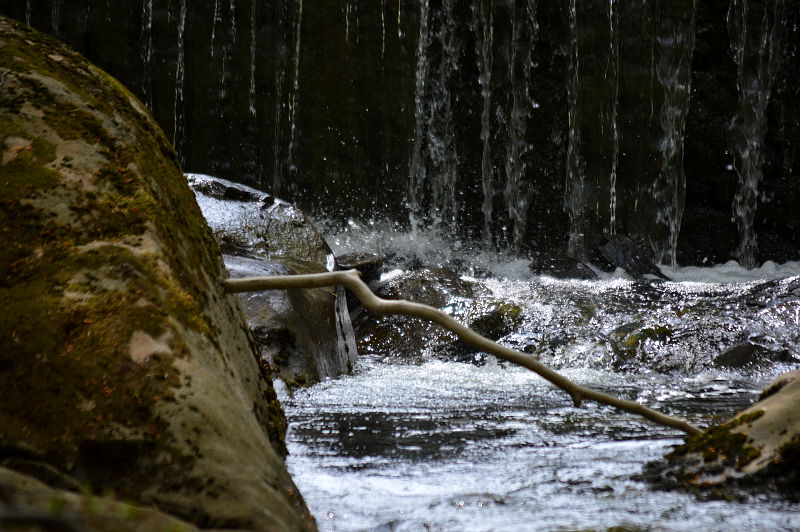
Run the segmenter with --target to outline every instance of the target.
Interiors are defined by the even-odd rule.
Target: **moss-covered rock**
[[[793,499],[800,500],[800,400],[800,370],[782,374],[762,394],[758,401],[723,424],[711,427],[702,434],[690,438],[670,453],[663,462],[650,465],[651,473],[668,483],[727,497],[736,496],[735,488],[778,489]]]
[[[0,521],[8,530],[55,531],[88,530],[106,532],[193,532],[199,530],[196,526],[154,509],[125,503],[108,497],[53,488],[32,477],[18,473],[0,466]]]
[[[224,293],[219,282],[225,273],[219,251],[185,182],[170,144],[139,102],[116,81],[62,45],[6,18],[0,21],[0,269],[0,462],[57,486],[113,493],[123,499],[154,506],[201,526],[265,529],[313,529],[312,519],[280,459],[285,420],[268,379],[257,363],[254,346],[237,299]]]

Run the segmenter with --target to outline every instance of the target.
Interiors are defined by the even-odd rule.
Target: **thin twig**
[[[439,310],[429,306],[403,300],[385,300],[377,297],[361,279],[358,270],[350,270],[313,274],[233,279],[222,281],[226,290],[231,293],[260,291],[274,289],[291,289],[314,288],[342,285],[350,289],[368,310],[380,315],[389,314],[398,314],[418,317],[437,323],[477,349],[494,355],[504,360],[524,367],[533,371],[569,394],[577,407],[586,399],[609,405],[628,412],[639,415],[656,423],[681,430],[690,435],[698,435],[703,431],[683,420],[669,416],[646,407],[636,402],[622,399],[576,384],[540,362],[534,357],[500,345],[478,334]]]

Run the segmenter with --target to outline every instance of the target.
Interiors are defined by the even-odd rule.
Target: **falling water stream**
[[[565,205],[565,209],[569,216],[569,230],[568,251],[571,256],[581,259],[585,258],[586,254],[585,232],[586,232],[584,215],[585,205],[584,199],[586,174],[585,162],[581,153],[582,145],[580,103],[580,78],[581,74],[580,61],[581,54],[578,41],[577,0],[570,0],[569,8],[570,18],[569,76],[567,81],[568,125],[569,138],[567,152]]]
[[[476,36],[476,57],[478,62],[479,80],[482,101],[481,124],[481,142],[482,146],[481,169],[481,178],[483,197],[481,208],[484,217],[483,230],[483,238],[489,244],[492,238],[491,227],[495,189],[495,181],[492,154],[491,136],[492,86],[492,77],[494,30],[493,25],[494,10],[492,1],[479,1],[474,2],[472,8],[473,12],[472,29]]]
[[[771,0],[763,2],[753,2],[749,0],[731,0],[728,17],[732,51],[738,67],[737,83],[740,109],[731,122],[732,139],[731,143],[734,165],[739,177],[739,185],[733,204],[734,217],[739,228],[740,242],[737,251],[738,259],[749,268],[756,265],[757,240],[754,227],[754,222],[759,196],[758,188],[763,176],[764,151],[764,140],[767,130],[767,108],[775,75],[780,64],[782,36],[786,26],[786,10],[784,0]]]
[[[664,100],[661,107],[660,119],[662,134],[659,144],[661,155],[660,173],[653,186],[653,193],[659,206],[656,215],[656,221],[666,228],[667,237],[655,243],[657,259],[673,266],[677,266],[677,248],[686,188],[686,178],[683,166],[683,160],[685,129],[691,92],[692,73],[691,69],[695,38],[696,0],[688,0],[681,17],[677,12],[673,19],[664,19],[656,35],[656,40],[659,59],[655,66],[655,73],[662,90]]]
[[[143,99],[148,108],[152,108],[153,103],[152,86],[152,76],[151,65],[153,49],[153,37],[152,33],[153,17],[153,0],[146,0],[142,6],[142,12],[141,39],[142,45],[141,56],[143,65],[142,88]]]
[[[526,236],[529,200],[531,189],[527,182],[527,164],[525,159],[529,148],[526,135],[531,108],[533,103],[529,92],[532,63],[531,55],[535,46],[536,34],[538,30],[536,0],[528,0],[522,4],[521,9],[514,9],[512,24],[511,51],[509,61],[509,81],[512,99],[507,124],[505,176],[506,181],[503,193],[504,202],[513,225],[511,247],[519,250]]]
[[[185,42],[184,35],[186,22],[187,8],[187,4],[186,0],[180,0],[180,11],[177,32],[177,54],[175,78],[175,91],[173,111],[173,127],[172,144],[180,154],[183,138],[184,104],[185,56]]]

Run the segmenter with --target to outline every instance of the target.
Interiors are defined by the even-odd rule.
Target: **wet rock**
[[[512,332],[522,320],[522,309],[511,302],[492,299],[489,290],[481,283],[462,279],[453,271],[442,268],[430,268],[405,273],[395,277],[375,287],[375,294],[386,299],[402,299],[428,305],[441,310],[462,323],[491,339],[496,340]],[[479,354],[471,347],[440,326],[418,318],[403,316],[385,316],[377,318],[366,313],[359,313],[354,321],[359,350],[364,353],[374,353],[403,360],[422,361],[432,356],[449,360],[481,362],[485,360],[485,355]]]
[[[94,496],[74,490],[55,489],[31,476],[24,475],[0,466],[0,523],[5,526],[4,530],[35,530],[72,532],[85,531],[147,532],[168,530],[192,532],[200,529],[186,521],[178,519],[156,509],[121,502],[106,496]]]
[[[370,285],[378,281],[384,268],[384,262],[381,257],[373,253],[357,252],[353,252],[336,257],[336,270],[344,270],[357,269],[361,274],[361,280]],[[362,303],[349,289],[344,289],[347,300],[347,306],[352,316],[361,311]]]
[[[313,222],[295,206],[251,187],[207,175],[187,174],[187,178],[205,217],[220,245],[232,254],[243,256],[247,255],[265,258],[285,257],[320,265],[327,270],[333,270],[334,258],[328,245]]]
[[[368,284],[378,280],[383,270],[383,259],[379,256],[373,253],[359,252],[354,252],[341,255],[336,257],[336,261],[337,269],[343,270],[356,269],[361,273],[361,277],[364,282]]]
[[[357,354],[347,308],[339,288],[327,288],[296,290],[274,290],[239,294],[250,326],[262,356],[278,376],[290,386],[308,386],[326,379],[348,373],[352,370]],[[225,263],[232,278],[317,273],[324,271],[319,265],[283,258],[269,260],[247,257],[225,256]]]
[[[188,181],[196,196],[201,209],[225,255],[225,263],[232,277],[245,277],[315,273],[325,272],[334,269],[334,257],[328,245],[313,222],[294,206],[250,187],[210,176],[189,174]],[[289,386],[306,386],[350,372],[357,355],[349,315],[340,308],[348,304],[339,298],[342,290],[334,288],[246,293],[239,295],[263,358]]]
[[[700,435],[692,437],[665,457],[664,461],[648,465],[648,477],[668,486],[689,488],[710,496],[730,498],[739,496],[742,492],[779,491],[794,500],[800,500],[800,408],[800,371],[793,371],[779,376],[764,392],[758,401],[723,424],[711,427]]]
[[[607,241],[599,247],[598,251],[601,256],[613,266],[621,268],[627,273],[637,279],[643,279],[648,276],[652,276],[664,280],[669,280],[647,256],[628,235],[607,235],[603,238]]]
[[[734,369],[750,369],[767,366],[777,363],[790,363],[800,361],[800,359],[795,358],[788,350],[773,350],[766,347],[748,342],[733,347],[716,357],[713,362],[714,366],[719,368]]]
[[[565,253],[555,253],[550,255],[536,254],[534,259],[529,266],[532,272],[537,275],[546,275],[560,279],[575,279],[592,280],[598,278],[597,274],[586,264],[570,257]]]
[[[185,182],[172,147],[139,102],[117,82],[71,50],[15,22],[0,17],[0,174],[0,241],[0,368],[0,463],[67,487],[78,485],[144,506],[152,505],[199,526],[267,530],[314,529],[313,520],[283,464],[285,419],[269,378],[259,359],[237,298],[224,293],[221,284],[225,274],[219,251]]]

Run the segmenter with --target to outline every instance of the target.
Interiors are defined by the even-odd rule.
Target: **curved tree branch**
[[[636,402],[622,399],[576,384],[540,362],[534,357],[500,345],[478,334],[439,310],[429,306],[403,300],[385,300],[377,297],[361,279],[358,270],[350,270],[313,274],[234,279],[224,280],[223,284],[227,292],[248,292],[275,289],[290,289],[313,288],[342,285],[351,290],[367,309],[377,314],[400,314],[418,317],[437,323],[477,349],[494,355],[499,358],[524,367],[533,371],[569,394],[577,407],[585,399],[612,406],[624,411],[639,415],[656,423],[681,430],[690,435],[701,434],[702,430],[680,419],[669,416],[646,407]]]

